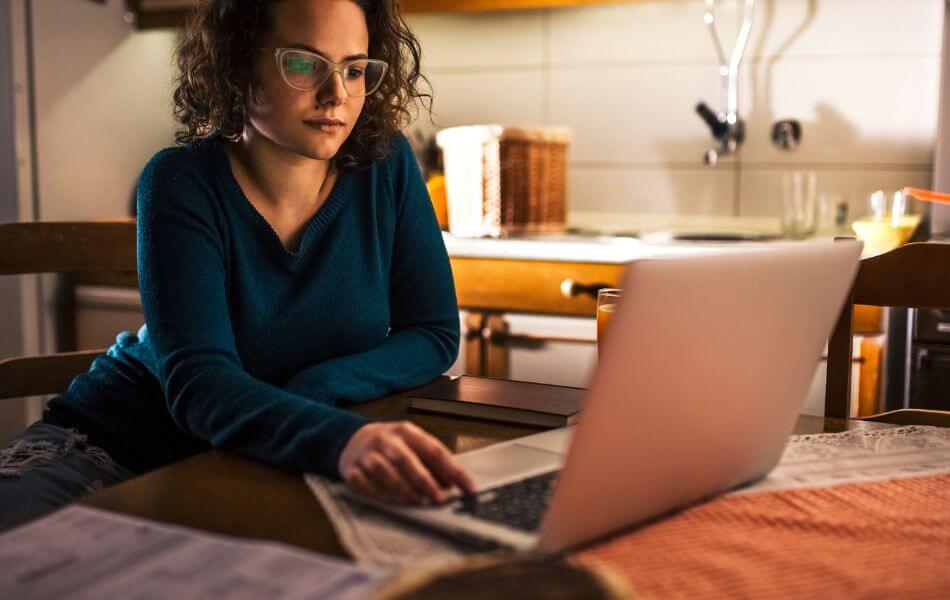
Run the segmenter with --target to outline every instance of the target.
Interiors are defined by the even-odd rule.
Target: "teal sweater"
[[[366,420],[340,407],[420,385],[444,372],[456,360],[459,338],[458,311],[449,260],[422,178],[406,139],[396,135],[389,154],[363,170],[341,173],[328,199],[304,229],[298,250],[292,253],[244,195],[232,173],[220,140],[212,136],[187,147],[161,150],[147,164],[138,183],[138,271],[145,323],[137,333],[122,332],[114,345],[47,407],[45,421],[77,428],[128,468],[141,472],[177,460],[212,446],[227,448],[276,466],[337,476],[338,457],[350,437]]]

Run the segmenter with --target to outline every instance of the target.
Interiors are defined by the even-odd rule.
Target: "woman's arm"
[[[297,373],[284,384],[284,389],[317,400],[358,402],[380,397],[395,391],[416,387],[445,372],[457,359],[459,344],[459,318],[454,284],[449,260],[433,208],[408,142],[401,135],[397,137],[396,154],[390,164],[397,209],[390,281],[391,332],[385,342],[367,351],[344,356],[313,365]]]
[[[156,366],[171,416],[182,429],[217,446],[229,448],[262,461],[298,470],[313,471],[337,476],[340,453],[354,432],[367,422],[362,417],[262,382],[246,374],[237,353],[229,315],[226,280],[227,254],[220,209],[216,207],[195,162],[185,150],[168,150],[153,157],[140,178],[138,190],[138,272],[149,343],[156,359]]]

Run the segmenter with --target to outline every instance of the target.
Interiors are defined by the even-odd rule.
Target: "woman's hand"
[[[362,426],[354,433],[344,448],[339,460],[339,471],[346,484],[359,493],[378,501],[390,503],[442,503],[445,498],[445,490],[454,486],[466,493],[474,492],[474,485],[469,475],[459,466],[450,452],[440,441],[408,421],[386,423],[373,423]]]

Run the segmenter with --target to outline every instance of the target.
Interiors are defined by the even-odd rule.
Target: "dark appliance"
[[[912,322],[908,364],[907,406],[911,408],[950,410],[950,310],[930,309],[918,309],[909,311]]]

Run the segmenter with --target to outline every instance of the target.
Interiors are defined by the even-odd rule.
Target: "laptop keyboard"
[[[558,471],[548,473],[518,481],[482,492],[462,499],[460,506],[455,509],[455,513],[464,513],[480,519],[500,523],[512,528],[529,532],[534,532],[539,530],[553,490]]]

